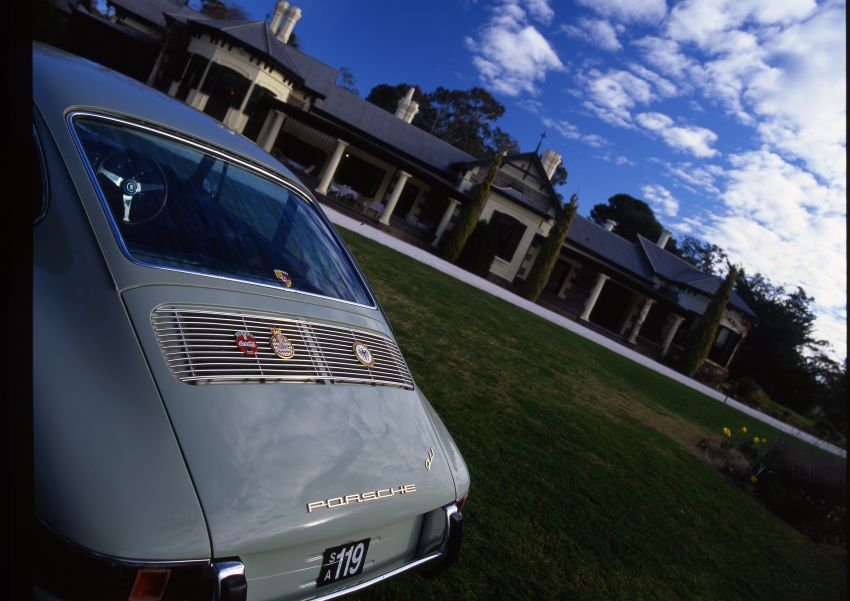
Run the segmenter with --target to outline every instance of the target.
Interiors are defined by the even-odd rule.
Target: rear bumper
[[[245,564],[238,558],[215,561],[184,562],[177,564],[136,563],[91,554],[52,533],[43,524],[38,523],[40,558],[37,578],[33,590],[34,598],[45,601],[57,601],[61,599],[101,599],[126,598],[138,570],[146,568],[170,568],[175,571],[185,572],[183,597],[202,601],[245,601],[250,583],[245,579]],[[432,525],[423,520],[417,553],[412,560],[359,582],[307,598],[310,601],[326,601],[339,598],[364,589],[405,572],[417,570],[425,577],[432,577],[443,572],[458,560],[463,532],[463,517],[456,504],[453,503],[431,513],[445,520],[443,534],[437,542],[430,540],[428,527],[437,527],[437,518]]]
[[[462,514],[454,503],[443,508],[445,515],[445,534],[438,550],[428,552],[423,556],[416,557],[411,562],[369,579],[348,587],[330,592],[321,596],[311,597],[308,601],[327,601],[345,596],[367,588],[408,571],[417,570],[425,577],[433,577],[443,572],[454,564],[458,558],[462,540],[463,526]],[[425,534],[423,526],[423,538]]]

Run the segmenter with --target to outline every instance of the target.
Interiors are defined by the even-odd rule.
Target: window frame
[[[378,303],[364,275],[318,204],[310,195],[306,194],[295,185],[283,177],[234,154],[181,134],[163,128],[155,127],[125,118],[87,110],[70,112],[66,118],[66,122],[84,167],[88,174],[104,215],[123,255],[134,264],[144,267],[254,285],[288,293],[326,299],[333,301],[370,309],[378,309]],[[284,289],[276,285],[225,275],[205,273],[181,268],[146,263],[133,256],[127,247],[117,225],[111,215],[108,204],[99,186],[95,172],[90,164],[75,127],[75,120],[80,119],[91,119],[136,129],[153,135],[162,137],[239,166],[256,175],[272,181],[307,204],[315,213],[348,263],[371,304],[367,304],[325,295],[293,289]]]

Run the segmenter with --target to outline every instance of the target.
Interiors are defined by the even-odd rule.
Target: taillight
[[[462,512],[463,507],[467,500],[469,494],[469,489],[456,499],[455,504],[459,512]]]
[[[154,563],[128,561],[97,555],[62,538],[39,520],[35,518],[33,531],[38,557],[34,564],[35,586],[64,599],[94,601],[209,601],[217,595],[227,599],[245,599],[244,575],[238,583],[232,578],[225,579],[219,572],[220,562],[213,563],[208,560]],[[232,584],[241,584],[234,591]]]
[[[164,595],[166,590],[171,573],[171,569],[139,569],[136,574],[136,578],[132,589],[127,601],[162,601]]]

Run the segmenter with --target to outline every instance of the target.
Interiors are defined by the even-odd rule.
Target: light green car
[[[50,47],[33,47],[33,137],[43,193],[34,204],[34,505],[39,557],[34,592],[38,599],[206,600],[333,599],[410,569],[436,574],[457,559],[462,531],[461,510],[471,483],[463,458],[443,424],[414,382],[385,317],[362,274],[309,191],[275,159],[209,117],[139,83]]]

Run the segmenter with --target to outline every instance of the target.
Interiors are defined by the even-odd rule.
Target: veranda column
[[[258,138],[258,143],[266,152],[270,152],[274,145],[280,132],[285,116],[283,113],[277,110],[272,110],[267,117],[260,136]]]
[[[662,356],[666,355],[679,328],[685,319],[681,316],[675,314],[673,317],[673,322],[669,328],[664,338],[662,345]]]
[[[430,243],[432,247],[436,248],[439,244],[453,215],[455,210],[460,203],[457,199],[449,198],[448,206],[442,217],[440,222],[436,230],[434,242]]]
[[[588,321],[591,313],[597,301],[605,283],[610,277],[600,272],[596,283],[587,300],[583,311],[580,317],[581,320]]]
[[[389,225],[390,218],[395,208],[406,183],[411,176],[409,173],[399,170],[398,174],[398,178],[389,198],[388,198],[384,209],[379,219],[380,223],[387,225]]]
[[[628,338],[628,342],[631,344],[635,344],[641,328],[651,308],[655,304],[655,300],[647,298],[640,312]]]
[[[196,87],[191,90],[187,99],[186,103],[199,110],[203,110],[203,106],[205,103],[206,97],[202,94],[201,89],[206,79],[211,66],[213,62],[212,57],[210,57],[202,75]]]
[[[345,149],[348,145],[348,143],[338,138],[336,147],[331,158],[322,173],[319,184],[315,190],[317,192],[323,195],[327,194],[328,188],[333,179],[342,157]]]

